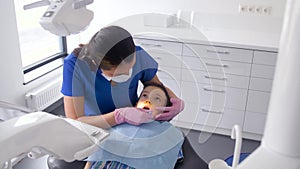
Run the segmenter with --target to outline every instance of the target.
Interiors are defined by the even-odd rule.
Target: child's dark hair
[[[166,106],[172,106],[172,104],[170,100],[170,97],[165,86],[161,83],[151,82],[148,82],[144,83],[143,91],[146,87],[151,86],[157,87],[161,89],[162,89],[166,96],[167,100],[167,102]]]

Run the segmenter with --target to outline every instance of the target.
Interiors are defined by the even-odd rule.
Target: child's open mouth
[[[150,109],[148,105],[146,105],[142,108],[146,110],[150,110]]]

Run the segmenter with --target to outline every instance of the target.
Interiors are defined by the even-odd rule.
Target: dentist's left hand
[[[124,122],[134,125],[139,125],[145,123],[147,123],[153,121],[151,114],[150,113],[149,114],[150,110],[141,109],[141,108],[130,107],[126,107],[124,108],[116,109],[114,112],[115,121],[117,124],[126,123]]]
[[[156,107],[157,110],[162,111],[164,112],[160,114],[155,117],[155,120],[166,121],[171,120],[184,109],[184,101],[178,98],[171,98],[170,100],[172,104],[172,106],[170,107]]]

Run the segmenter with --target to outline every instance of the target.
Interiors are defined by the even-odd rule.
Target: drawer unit
[[[179,97],[181,97],[181,92],[180,83],[181,79],[180,74],[180,69],[176,68],[164,67],[159,67],[157,74],[157,75],[160,80],[165,86],[169,88]]]
[[[250,76],[251,64],[245,63],[236,62],[228,61],[224,61],[209,59],[196,57],[190,56],[192,57],[184,56],[181,58],[183,59],[182,68],[186,69],[199,70],[206,71],[209,73],[213,73],[230,74],[241,75],[246,76]]]
[[[159,69],[157,73],[159,79],[177,95],[185,101],[185,109],[177,116],[172,120],[175,125],[178,120],[178,125],[182,125],[194,128],[194,124],[198,125],[197,130],[201,126],[231,130],[235,124],[240,125],[245,133],[250,133],[250,138],[254,134],[259,135],[263,134],[268,108],[277,56],[277,52],[264,51],[231,47],[218,46],[189,43],[143,38],[137,38],[135,41],[137,45],[141,45],[159,64]],[[228,134],[223,130],[219,130],[220,134]]]
[[[241,110],[245,110],[247,94],[247,90],[227,87],[221,86],[214,86],[196,83],[182,82],[181,86],[182,92],[182,98],[187,101],[189,102],[198,103],[202,106],[211,106],[221,108],[225,107],[228,108]]]
[[[252,66],[251,73],[251,77],[257,77],[262,78],[273,79],[275,68],[274,66],[261,65],[253,64]]]
[[[201,107],[199,104],[195,103],[189,103],[189,101],[186,105],[186,109],[181,113],[178,116],[177,120],[180,121],[189,123],[191,128],[194,124],[197,124],[214,127],[221,128],[230,129],[236,124],[240,125],[242,128],[243,124],[244,117],[244,113],[245,112],[231,109],[219,109],[211,107]]]
[[[175,95],[181,98],[182,97],[180,84],[179,85],[178,81],[172,79],[168,79],[160,78],[160,80],[163,84],[174,92],[174,94],[177,94]]]
[[[271,92],[273,80],[272,79],[268,79],[260,78],[251,77],[250,82],[250,84],[249,89],[251,90],[255,90],[262,91]]]
[[[249,111],[253,112],[262,113],[266,114],[268,110],[269,101],[270,97],[270,93],[268,92],[255,91],[249,90],[248,94],[248,98],[246,111]]]
[[[160,78],[167,79],[171,79],[177,81],[177,83],[180,83],[181,79],[181,71],[180,69],[171,67],[159,66],[157,73],[158,77]]]
[[[157,40],[143,39],[135,38],[134,40],[136,45],[138,45],[140,46],[147,51],[151,51],[151,53],[168,53],[173,55],[177,55],[181,56],[182,52],[182,43],[178,42],[163,41]]]
[[[181,68],[181,63],[182,61],[181,56],[169,54],[151,53],[151,51],[149,52],[148,53],[158,62],[159,66],[163,66],[172,67]]]
[[[245,116],[245,120],[243,128],[243,131],[258,134],[262,134],[264,133],[265,123],[267,115],[265,114],[250,112],[246,111]]]
[[[233,48],[223,47],[219,47],[206,45],[192,44],[184,44],[183,47],[183,56],[194,56],[218,60],[222,60],[233,61],[251,63],[252,61],[253,55],[253,51],[251,50]]]
[[[191,82],[208,84],[221,86],[225,86],[239,88],[248,89],[249,81],[249,77],[243,76],[233,75],[229,74],[211,73],[205,71],[191,70],[186,69],[182,69],[182,81],[186,81]]]
[[[277,55],[279,55],[275,52],[259,51],[254,51],[254,55],[253,62],[255,64],[261,64],[274,66],[276,65]]]

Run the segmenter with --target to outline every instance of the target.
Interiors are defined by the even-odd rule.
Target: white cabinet
[[[246,104],[247,94],[247,90],[234,88],[223,86],[210,85],[197,83],[186,82],[182,81],[181,85],[182,93],[182,98],[187,102],[197,103],[201,106],[209,106],[221,108],[225,108],[223,107],[235,109],[242,110],[244,111]]]
[[[254,51],[254,55],[251,72],[250,83],[248,95],[248,99],[245,114],[244,131],[246,132],[258,134],[262,134],[264,130],[265,122],[267,115],[270,98],[275,67],[276,64],[277,54],[276,52],[258,51]]]
[[[250,112],[246,112],[245,117],[244,127],[243,131],[251,133],[259,134],[263,134],[266,118],[266,114],[256,113]]]
[[[205,71],[211,73],[231,74],[237,75],[250,76],[251,64],[238,62],[217,60],[204,58],[203,58],[195,56],[184,56],[183,54],[182,60],[183,64],[183,68],[190,70],[200,70]]]
[[[277,57],[277,52],[261,51],[255,51],[254,54],[253,63],[255,64],[259,64],[270,65],[274,66],[276,65]]]
[[[181,70],[182,58],[181,60],[182,43],[165,41],[146,39],[135,39],[135,44],[140,46],[146,51],[156,60],[159,65],[159,68],[157,74],[159,78],[163,83],[166,86],[172,89],[173,92],[179,97],[181,97],[181,90],[180,86],[181,76]]]
[[[186,108],[179,116],[177,120],[196,125],[209,126],[217,129],[220,128],[230,130],[235,123],[243,127],[244,119],[244,114],[247,101],[247,94],[249,86],[249,79],[251,71],[251,64],[253,57],[253,51],[249,50],[226,47],[220,47],[197,44],[190,44],[183,44],[182,61],[182,79],[181,86],[182,97],[185,101],[187,106],[192,106]],[[192,113],[189,111],[195,111],[198,113]]]
[[[178,42],[163,41],[159,40],[145,39],[136,39],[138,38],[134,39],[135,44],[140,46],[144,48],[147,52],[152,53],[160,53],[165,54],[178,55],[180,56],[182,52],[182,43]]]
[[[180,97],[185,101],[185,109],[177,117],[173,119],[175,126],[197,129],[202,128],[194,126],[207,126],[214,130],[211,131],[221,134],[229,134],[234,124],[238,124],[243,128],[244,134],[250,133],[250,135],[262,135],[265,123],[276,62],[277,52],[260,51],[249,48],[244,49],[224,46],[216,46],[193,43],[187,43],[172,41],[161,40],[157,39],[145,39],[141,38],[135,39],[136,44],[141,45],[146,51],[150,53],[159,64],[158,76],[163,83],[170,88]]]
[[[234,75],[228,74],[216,73],[204,71],[194,70],[189,70],[185,68],[183,68],[182,71],[182,81],[192,82],[208,84],[216,85],[221,86],[226,86],[230,87],[239,88],[248,89],[249,81],[249,77],[243,76]]]
[[[241,49],[226,47],[221,47],[209,45],[205,45],[193,44],[185,43],[183,46],[183,55],[188,56],[197,56],[199,57],[212,59],[225,61],[225,60],[238,62],[242,62],[251,63],[252,61],[253,55],[253,51],[251,50]]]
[[[217,128],[221,128],[230,129],[233,125],[238,124],[241,126],[243,125],[244,114],[243,111],[242,111],[230,109],[223,108],[225,109],[217,109],[212,107],[206,106],[199,106],[199,104],[195,103],[187,102],[186,105],[186,110],[181,113],[180,113],[177,119],[178,121],[185,122],[187,127],[193,128],[194,125],[200,125],[212,127]]]

